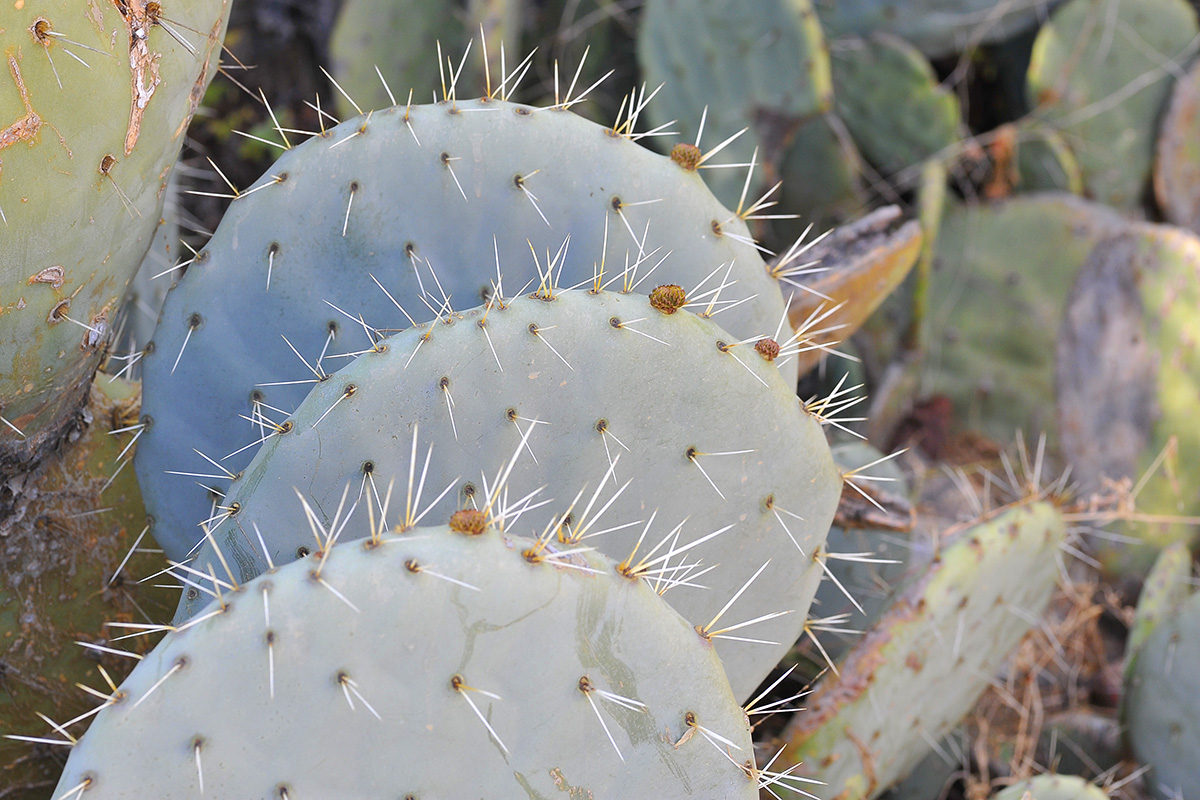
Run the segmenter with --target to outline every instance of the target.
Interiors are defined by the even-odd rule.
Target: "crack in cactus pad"
[[[735,0],[647,0],[638,32],[638,60],[649,86],[665,85],[657,100],[647,108],[654,125],[669,124],[686,140],[695,141],[704,116],[703,148],[710,148],[748,126],[749,130],[724,151],[726,163],[749,163],[757,147],[759,163],[768,168],[759,180],[776,181],[785,146],[802,122],[830,109],[832,98],[829,56],[811,0],[769,0],[747,3]],[[709,170],[706,176],[718,197],[728,204],[736,202],[745,182],[743,173],[733,170]]]
[[[415,472],[426,475],[422,511],[445,487],[452,487],[431,513],[446,517],[458,508],[485,505],[482,479],[520,450],[509,483],[513,500],[539,488],[554,512],[565,513],[582,486],[587,488],[572,510],[571,531],[598,534],[581,540],[619,560],[627,558],[653,516],[640,555],[680,524],[680,546],[730,525],[731,529],[688,552],[686,561],[719,566],[697,581],[709,589],[677,587],[667,596],[684,617],[702,626],[769,560],[766,570],[723,619],[727,625],[782,611],[792,612],[735,633],[775,644],[717,641],[737,697],[746,697],[798,638],[822,568],[814,561],[836,509],[842,483],[818,421],[806,414],[776,368],[748,344],[723,351],[717,346],[732,339],[711,321],[686,311],[662,314],[644,296],[576,291],[559,293],[552,301],[526,296],[405,331],[383,341],[386,352],[368,352],[316,387],[289,419],[290,432],[270,438],[226,496],[212,532],[240,582],[266,569],[257,530],[275,564],[290,561],[315,542],[295,492],[304,493],[321,524],[331,530],[345,487],[361,499],[342,536],[364,536],[393,479],[399,496],[407,491],[414,436],[419,435]],[[224,574],[209,542],[191,565],[206,575],[210,564]],[[388,524],[402,524],[406,503],[393,498]],[[586,508],[614,462],[613,476],[590,511]],[[631,482],[601,518],[596,513],[625,482]],[[199,608],[185,593],[184,615]],[[426,446],[433,446],[427,474],[424,470]]]
[[[87,397],[87,387],[109,343],[120,301],[154,235],[168,174],[178,155],[187,126],[215,69],[229,9],[228,0],[169,3],[166,11],[195,54],[173,39],[149,9],[159,3],[47,0],[7,5],[0,28],[0,412],[0,474],[11,461],[33,462],[45,455]]]
[[[1076,153],[1089,197],[1130,211],[1140,206],[1152,166],[1157,123],[1171,91],[1172,78],[1196,51],[1197,22],[1195,10],[1184,0],[1139,0],[1135,3],[1118,0],[1071,0],[1060,6],[1039,32],[1034,45],[1027,77],[1029,101],[1037,118],[1062,131],[1071,142],[1082,142]]]
[[[535,542],[490,531],[470,538],[443,526],[348,542],[269,572],[230,594],[185,629],[171,632],[136,668],[73,751],[55,797],[85,783],[79,800],[127,798],[377,798],[556,797],[567,788],[577,797],[757,798],[749,723],[732,695],[713,649],[644,582],[622,577],[612,561],[594,552],[554,555],[532,564],[523,555]]]
[[[1047,605],[1058,575],[1058,550],[1065,536],[1063,518],[1051,503],[1039,502],[1012,508],[960,532],[946,544],[924,578],[911,585],[839,664],[840,675],[827,675],[788,728],[786,758],[789,764],[804,762],[798,773],[827,782],[827,796],[847,800],[874,798],[918,763],[933,742],[948,732],[975,703],[993,675]]]
[[[1022,800],[1028,793],[1032,800],[1108,800],[1108,796],[1103,790],[1079,777],[1070,775],[1041,775],[1012,785],[995,795],[993,800]]]
[[[668,315],[654,310],[644,296],[564,291],[551,301],[527,297],[407,331],[387,339],[387,352],[366,354],[314,390],[291,417],[292,431],[270,439],[222,504],[238,513],[215,523],[216,535],[246,580],[267,566],[250,532],[258,524],[276,563],[312,542],[300,508],[287,501],[297,488],[309,496],[327,526],[349,481],[357,493],[365,481],[381,494],[392,477],[403,483],[409,470],[413,426],[435,450],[426,484],[435,492],[452,482],[479,486],[480,467],[500,463],[517,450],[523,429],[535,426],[511,479],[524,492],[540,488],[564,511],[581,485],[595,490],[616,458],[615,484],[633,481],[595,530],[656,518],[645,547],[685,520],[684,542],[732,524],[734,528],[693,552],[707,564],[721,566],[702,580],[710,591],[683,589],[671,594],[682,614],[697,624],[706,623],[767,558],[775,559],[761,578],[770,591],[748,593],[740,603],[740,620],[787,609],[794,613],[759,626],[752,635],[778,642],[777,646],[719,643],[739,696],[747,694],[796,638],[821,569],[810,560],[824,540],[842,486],[818,423],[806,415],[776,370],[747,345],[724,352],[717,345],[732,339],[712,322],[683,311]],[[628,556],[644,526],[635,525],[596,537],[595,544],[616,559]],[[466,499],[462,489],[443,500],[436,513],[448,513]],[[203,573],[212,553],[201,549],[196,564]],[[364,508],[352,525],[366,528]],[[586,498],[573,511],[580,523]],[[751,658],[751,675],[737,665]]]
[[[753,298],[721,315],[722,324],[740,338],[773,331],[784,313],[784,297],[751,244],[746,225],[718,203],[696,173],[569,112],[484,100],[382,110],[350,121],[285,153],[263,178],[231,205],[213,238],[166,301],[153,347],[144,359],[145,413],[152,422],[142,439],[137,465],[148,508],[156,518],[155,536],[169,556],[181,559],[198,539],[197,523],[211,514],[210,492],[194,479],[163,475],[166,470],[213,473],[212,465],[191,452],[194,447],[236,474],[248,464],[252,450],[225,458],[246,444],[251,427],[237,422],[239,415],[288,413],[303,399],[309,385],[259,387],[264,382],[310,377],[291,348],[330,373],[344,362],[321,361],[321,355],[362,349],[367,340],[356,316],[381,329],[397,330],[434,315],[447,294],[454,309],[472,308],[490,295],[500,267],[509,294],[537,279],[534,256],[561,287],[589,281],[603,258],[606,277],[621,287],[620,271],[644,254],[638,279],[663,260],[640,290],[664,283],[715,290],[732,264],[722,302]],[[785,368],[791,386],[797,373],[794,359]],[[199,479],[221,491],[225,481]],[[405,308],[400,311],[372,276]]]

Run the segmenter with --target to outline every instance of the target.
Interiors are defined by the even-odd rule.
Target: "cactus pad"
[[[40,737],[47,731],[37,712],[63,722],[90,709],[92,700],[74,688],[76,682],[99,683],[98,662],[119,680],[133,664],[127,659],[74,645],[77,640],[106,647],[117,634],[104,626],[108,620],[141,621],[146,614],[165,619],[178,594],[135,582],[136,578],[159,569],[160,559],[144,552],[130,553],[135,544],[147,549],[146,518],[131,466],[129,446],[136,432],[127,429],[136,422],[137,386],[105,379],[94,384],[82,415],[85,421],[59,450],[26,479],[37,489],[6,496],[0,523],[0,733]],[[29,789],[29,797],[46,797],[61,769],[60,750],[0,737],[0,798]]]
[[[186,628],[170,633],[137,667],[71,754],[55,797],[82,785],[82,800],[130,797],[405,797],[554,796],[567,789],[578,797],[757,798],[749,724],[730,692],[712,648],[643,581],[627,579],[597,553],[554,554],[535,564],[522,555],[536,543],[492,531],[471,538],[440,526],[348,542],[272,571],[226,596]]]
[[[1152,168],[1155,124],[1168,98],[1177,63],[1187,58],[1198,31],[1195,10],[1184,0],[1146,0],[1134,4],[1112,0],[1070,0],[1059,7],[1037,35],[1028,74],[1028,99],[1038,118],[1063,131],[1070,139],[1087,143],[1076,153],[1089,195],[1098,201],[1133,210],[1141,203]]]
[[[186,128],[215,69],[228,12],[228,0],[171,4],[164,13],[157,2],[82,3],[77,0],[10,4],[0,28],[0,269],[0,449],[0,473],[44,457],[71,424],[71,414],[87,400],[87,387],[112,337],[113,322],[125,290],[152,240],[169,172],[180,149]]]
[[[842,485],[818,421],[806,414],[774,365],[748,345],[736,346],[717,325],[684,309],[668,315],[652,308],[646,296],[573,291],[545,297],[521,297],[396,334],[317,386],[289,418],[289,432],[269,438],[243,475],[233,482],[209,526],[242,581],[268,567],[254,531],[261,530],[271,560],[283,564],[314,543],[303,510],[291,501],[296,487],[307,493],[322,525],[333,525],[344,489],[377,496],[348,521],[345,536],[366,535],[369,512],[393,478],[402,489],[412,468],[425,475],[426,505],[445,487],[452,488],[431,513],[485,507],[479,464],[500,464],[520,449],[510,480],[515,498],[544,486],[540,499],[554,499],[557,512],[566,513],[581,486],[588,491],[573,507],[569,537],[616,528],[585,540],[619,561],[629,556],[644,533],[641,555],[681,524],[680,545],[731,525],[731,529],[688,552],[690,560],[720,566],[699,581],[709,589],[678,588],[667,596],[692,623],[704,625],[769,560],[757,585],[740,598],[726,624],[789,611],[750,629],[745,635],[775,644],[717,641],[737,697],[746,697],[798,637],[822,568],[813,560],[824,540]],[[198,552],[193,569],[220,568],[210,543]],[[597,523],[590,517],[625,482],[631,482]],[[593,506],[587,498],[602,485],[611,469],[610,485]],[[425,441],[433,445],[427,474],[423,473]],[[414,428],[422,438],[414,461]],[[199,604],[184,602],[192,614]]]
[[[211,514],[210,491],[192,481],[163,477],[166,470],[212,473],[211,465],[196,456],[183,465],[179,456],[197,449],[235,474],[246,466],[253,451],[225,458],[244,445],[251,426],[236,424],[239,414],[252,418],[267,406],[288,413],[304,398],[308,385],[259,387],[262,382],[287,379],[280,367],[300,364],[297,353],[322,373],[337,369],[324,356],[361,350],[369,339],[357,316],[381,330],[397,330],[437,316],[440,308],[469,309],[490,297],[501,273],[501,293],[515,293],[540,274],[559,287],[588,282],[602,265],[604,280],[622,288],[624,267],[640,262],[626,277],[630,286],[645,278],[643,293],[662,283],[676,283],[692,294],[736,281],[722,293],[722,304],[752,298],[720,315],[723,326],[740,338],[772,332],[785,313],[783,295],[753,247],[745,223],[718,203],[698,175],[608,129],[561,109],[540,109],[487,99],[425,106],[395,107],[351,120],[285,153],[261,180],[234,201],[214,236],[166,301],[151,351],[144,359],[146,432],[137,464],[148,508],[156,518],[155,534],[169,556],[182,559],[197,539],[197,523]],[[794,359],[783,367],[794,383]]]
[[[1163,549],[1145,580],[1136,608],[1135,617],[1126,642],[1126,677],[1130,675],[1139,650],[1158,624],[1175,613],[1191,594],[1191,554],[1184,542],[1176,542]]]
[[[831,56],[836,109],[864,156],[883,176],[891,176],[922,161],[955,143],[959,139],[960,109],[956,95],[939,85],[931,65],[911,44],[892,36],[879,34],[868,39],[852,39],[839,41]]]
[[[1160,798],[1185,797],[1200,783],[1200,768],[1194,755],[1200,751],[1200,688],[1196,671],[1188,667],[1200,658],[1200,636],[1196,633],[1200,622],[1200,594],[1193,594],[1174,613],[1159,621],[1143,642],[1126,682],[1122,713],[1131,747],[1135,757],[1153,767],[1149,782]]]
[[[437,63],[439,42],[444,56],[452,56],[455,65],[472,32],[464,29],[457,19],[459,12],[454,4],[416,0],[380,2],[376,0],[350,0],[342,5],[329,41],[333,75],[342,89],[364,110],[386,107],[394,103],[379,75],[385,78],[399,100],[404,100],[410,88],[418,102],[425,102],[441,88],[439,77],[446,67]],[[339,113],[344,117],[352,117],[359,113],[345,95],[338,94],[337,99]]]
[[[1154,185],[1157,202],[1167,220],[1200,234],[1200,166],[1200,61],[1194,61],[1185,75],[1177,81],[1159,131],[1154,170]]]
[[[1108,800],[1108,795],[1098,787],[1076,776],[1070,775],[1042,775],[1011,785],[995,795],[992,800],[1023,800],[1027,795],[1033,800]]]
[[[832,37],[851,35],[865,36],[880,31],[888,32],[911,42],[930,58],[944,57],[983,44],[1004,40],[1042,20],[1052,4],[1052,0],[1027,0],[999,5],[993,0],[817,0],[817,8],[822,24]]]
[[[1200,238],[1179,228],[1141,223],[1098,242],[1080,271],[1072,292],[1059,339],[1056,366],[1060,423],[1064,452],[1076,466],[1075,476],[1089,486],[1098,487],[1104,477],[1138,479],[1173,438],[1170,464],[1193,465],[1200,456],[1200,438],[1190,424],[1200,386],[1200,357],[1193,344],[1200,336],[1200,322],[1193,311],[1200,302]],[[1139,509],[1151,514],[1195,514],[1200,508],[1200,475],[1185,467],[1176,477],[1161,472],[1154,474],[1138,497]],[[1139,534],[1159,545],[1194,536],[1189,525],[1139,526]],[[1127,549],[1127,565],[1143,573],[1153,556],[1152,548]],[[1089,439],[1097,430],[1104,435],[1103,446]]]
[[[728,162],[748,163],[757,147],[760,162],[774,170],[767,175],[778,175],[784,145],[799,125],[831,107],[832,97],[829,58],[811,0],[777,0],[747,4],[732,0],[647,0],[639,28],[638,58],[646,81],[652,86],[665,84],[657,101],[647,109],[655,125],[669,123],[685,140],[696,141],[702,116],[706,118],[701,146],[707,149],[746,128],[750,129],[725,150]],[[735,203],[743,186],[743,175],[726,170],[710,170],[707,176],[718,197],[727,204]]]
[[[840,676],[828,675],[789,726],[786,756],[789,764],[803,762],[802,773],[829,783],[829,796],[858,800],[874,797],[917,764],[933,741],[946,733],[971,707],[987,687],[989,679],[1046,606],[1058,576],[1057,550],[1064,540],[1064,524],[1059,511],[1047,502],[1014,507],[963,531],[947,543],[925,576],[908,587],[865,637],[851,649],[839,666]]]
[[[998,440],[1010,440],[1015,430],[1035,431],[1051,429],[1054,392],[1054,352],[1041,342],[1042,332],[1058,330],[1075,275],[1094,244],[1110,232],[1124,228],[1125,222],[1110,209],[1064,194],[1025,195],[1005,202],[982,205],[949,204],[939,234],[923,339],[930,349],[921,390],[926,394],[942,393],[951,398],[960,416],[969,425]],[[1011,324],[997,325],[995,319],[1013,320]]]

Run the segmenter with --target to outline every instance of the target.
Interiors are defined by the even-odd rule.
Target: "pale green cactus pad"
[[[1189,800],[1196,786],[1200,786],[1200,765],[1195,757],[1200,750],[1200,682],[1193,666],[1200,657],[1200,594],[1194,594],[1177,609],[1156,624],[1142,643],[1126,680],[1122,713],[1133,754],[1144,763],[1151,765],[1152,771],[1147,782],[1163,800],[1180,797]]]
[[[720,290],[721,324],[739,339],[773,333],[786,313],[782,290],[755,249],[744,221],[717,201],[698,174],[610,129],[566,111],[486,99],[382,110],[344,123],[284,153],[270,171],[231,205],[217,231],[166,301],[151,351],[143,360],[147,425],[136,465],[148,508],[156,519],[155,536],[170,557],[182,559],[199,539],[197,524],[211,514],[211,488],[223,492],[224,481],[166,475],[166,471],[212,473],[212,466],[195,449],[235,474],[248,464],[254,449],[242,450],[258,426],[238,419],[290,413],[302,400],[310,385],[260,384],[311,377],[301,358],[323,373],[333,372],[370,342],[358,316],[382,333],[438,317],[440,310],[473,308],[496,292],[512,294],[545,276],[559,286],[590,285],[597,274],[614,289],[637,286],[644,294],[660,283],[676,283],[691,293]],[[796,360],[783,365],[789,385],[795,385]]]
[[[948,541],[925,576],[908,587],[873,628],[853,647],[839,665],[839,675],[828,674],[805,703],[807,711],[794,717],[785,734],[787,765],[802,763],[798,773],[827,782],[827,796],[848,800],[874,798],[914,767],[929,750],[930,744],[949,731],[973,706],[993,675],[1047,605],[1059,573],[1058,549],[1065,539],[1064,522],[1057,508],[1046,501],[1016,506],[965,529]]]
[[[1163,549],[1146,578],[1136,608],[1134,621],[1127,638],[1125,672],[1127,678],[1131,676],[1138,653],[1157,625],[1174,614],[1192,593],[1191,578],[1191,553],[1184,543],[1176,542]]]
[[[1056,10],[1048,23],[1038,32],[1028,73],[1028,96],[1038,118],[1086,145],[1076,151],[1088,194],[1100,202],[1131,210],[1141,204],[1151,171],[1155,143],[1154,130],[1170,92],[1173,76],[1194,52],[1194,40],[1198,32],[1195,10],[1184,0],[1139,0],[1136,4],[1119,0],[1070,0]]]
[[[286,432],[271,436],[219,505],[208,527],[241,582],[277,563],[286,563],[314,542],[302,508],[292,500],[297,488],[305,493],[322,525],[334,527],[344,490],[362,498],[343,535],[364,536],[392,481],[406,494],[411,469],[424,478],[425,501],[414,502],[413,515],[438,499],[432,514],[444,516],[471,503],[482,507],[488,487],[480,468],[504,462],[515,454],[510,502],[537,489],[559,514],[572,513],[563,539],[580,539],[619,560],[644,557],[677,527],[679,547],[727,527],[726,531],[687,551],[686,562],[717,567],[694,582],[709,588],[679,587],[667,597],[692,624],[705,625],[765,565],[761,575],[716,627],[786,612],[729,635],[763,641],[717,641],[736,695],[745,699],[800,636],[806,612],[823,570],[816,560],[843,487],[818,420],[806,413],[775,367],[749,344],[738,346],[712,321],[682,310],[664,314],[643,296],[578,290],[509,300],[395,334],[317,386],[288,419]],[[202,575],[220,568],[211,541],[201,548],[190,566]],[[388,523],[408,524],[408,501],[392,506]],[[199,598],[184,598],[183,616],[196,613]]]
[[[1070,297],[1058,343],[1055,367],[1063,451],[1075,465],[1075,476],[1094,490],[1105,478],[1138,480],[1165,449],[1168,466],[1155,472],[1138,496],[1139,510],[1152,515],[1191,515],[1200,512],[1200,474],[1192,467],[1200,457],[1200,435],[1192,423],[1200,390],[1200,355],[1193,344],[1200,339],[1200,322],[1194,310],[1200,302],[1200,237],[1171,226],[1139,224],[1099,241],[1081,268]],[[1190,525],[1165,523],[1137,526],[1137,533],[1156,546],[1195,536]],[[1144,573],[1154,556],[1154,547],[1110,549],[1127,567]],[[1103,442],[1088,441],[1098,431],[1105,437]]]
[[[1108,800],[1108,795],[1098,787],[1078,777],[1070,775],[1041,775],[1012,785],[994,795],[992,800],[1058,800]]]
[[[54,797],[80,798],[309,797],[465,798],[470,797],[588,797],[755,798],[758,787],[748,720],[730,691],[712,645],[667,606],[646,582],[619,574],[612,561],[593,552],[564,553],[491,530],[472,536],[446,526],[343,543],[270,572],[230,593],[185,628],[170,633],[135,669],[74,749]]]
[[[228,14],[228,0],[205,0],[162,7],[139,1],[109,3],[57,0],[9,4],[0,29],[0,245],[0,472],[39,460],[52,448],[87,397],[87,388],[112,337],[115,318],[127,285],[151,243],[170,170],[180,150],[186,129],[215,71]]]
[[[865,158],[884,176],[889,178],[949,147],[959,139],[960,109],[957,96],[939,84],[931,65],[919,51],[902,39],[884,34],[878,34],[868,39],[845,39],[835,42],[831,50],[831,59],[836,111],[843,120]]]

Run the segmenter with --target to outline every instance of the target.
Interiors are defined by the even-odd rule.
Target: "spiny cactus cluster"
[[[210,239],[184,262],[152,268],[174,282],[153,334],[111,368],[136,366],[145,383],[91,379],[128,313],[118,302],[151,242],[182,135],[216,66],[228,0],[178,10],[136,0],[108,5],[64,1],[1,25],[18,120],[0,132],[0,221],[22,233],[1,239],[2,333],[14,367],[0,379],[0,644],[1,800],[229,797],[746,797],[927,800],[953,790],[975,798],[1105,798],[1103,787],[1034,769],[978,737],[968,765],[928,766],[984,692],[1012,699],[1029,657],[994,679],[1023,636],[1038,627],[1063,668],[1058,584],[1080,577],[1074,528],[1113,509],[1105,490],[1166,454],[1168,480],[1114,492],[1187,511],[1194,486],[1174,479],[1196,450],[1185,421],[1196,406],[1192,319],[1200,245],[1190,234],[1125,218],[1153,185],[1169,218],[1186,218],[1192,197],[1166,161],[1189,163],[1189,83],[1171,100],[1155,167],[1152,128],[1124,134],[1168,104],[1167,62],[1188,51],[1198,26],[1182,0],[1154,0],[1137,9],[1090,0],[1009,12],[984,31],[963,21],[990,12],[974,0],[920,2],[647,0],[622,40],[611,27],[587,39],[650,82],[626,95],[608,126],[581,116],[615,99],[583,68],[553,77],[553,101],[517,102],[533,60],[511,58],[521,26],[555,13],[625,14],[593,4],[471,3],[463,16],[443,4],[347,2],[333,46],[341,122],[319,97],[306,126],[287,108],[249,138],[285,152],[245,190],[227,179],[229,208]],[[1177,545],[1151,576],[1130,635],[1121,709],[1135,754],[1154,769],[1146,785],[1168,798],[1191,790],[1190,677],[1174,661],[1188,647],[1190,557]],[[1028,38],[1019,78],[1031,111],[982,144],[940,57],[987,40],[1000,52],[1015,32]],[[1021,477],[1006,459],[977,474],[923,468],[954,445],[936,416],[949,405],[998,438],[1025,424],[1051,429]],[[911,189],[919,223],[882,210],[812,243],[792,219],[844,220]],[[946,185],[984,163],[989,197],[1035,187],[1060,193],[965,204]],[[406,22],[404,64],[367,63],[388,18]],[[1047,446],[1077,463],[1084,493],[1042,481]],[[840,441],[864,430],[888,450],[917,445],[905,458]],[[917,263],[917,277],[873,323],[866,320]],[[882,390],[868,422],[856,379]],[[1104,567],[1132,560],[1125,548],[1098,548]],[[1058,329],[1057,346],[1029,339],[1027,328]],[[38,212],[64,195],[79,206],[69,214]],[[171,583],[174,618],[150,587]],[[468,41],[482,69],[464,72]],[[62,654],[73,639],[89,659]]]

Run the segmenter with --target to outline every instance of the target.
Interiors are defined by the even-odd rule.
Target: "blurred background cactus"
[[[233,717],[208,718],[209,655],[237,664],[239,706],[311,715],[370,737],[419,708],[434,729],[524,792],[785,797],[915,800],[1197,800],[1193,701],[1192,552],[1200,509],[1196,309],[1200,299],[1196,4],[1182,0],[455,0],[253,0],[171,3],[11,3],[0,15],[7,87],[0,100],[0,558],[0,800],[90,800],[104,796],[287,796],[360,791],[292,771],[287,756],[217,773]],[[326,628],[310,631],[313,666],[276,637],[315,613],[350,619],[422,678],[449,621],[464,653],[445,679],[406,696]],[[527,687],[482,681],[525,651],[487,595],[556,615],[541,664],[575,676],[547,702],[560,732],[528,728]],[[409,549],[393,571],[446,593],[392,640],[372,559]],[[412,772],[398,796],[475,791]],[[674,653],[639,647],[622,626],[680,637]],[[526,581],[571,594],[559,609],[510,588]],[[159,762],[122,763],[136,742],[167,742]],[[347,754],[367,794],[384,784]],[[155,706],[174,719],[163,728],[139,722]],[[689,674],[672,687],[641,672]]]

